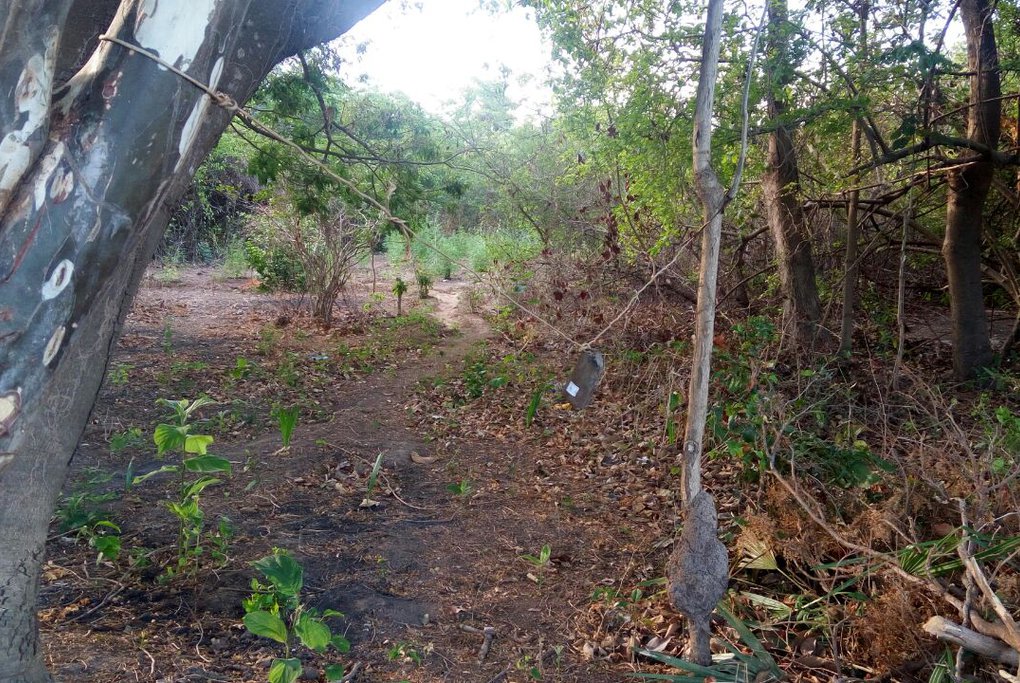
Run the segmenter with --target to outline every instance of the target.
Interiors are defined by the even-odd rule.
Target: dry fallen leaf
[[[433,464],[438,460],[438,456],[423,456],[419,454],[415,451],[411,451],[410,458],[413,463],[423,465]]]

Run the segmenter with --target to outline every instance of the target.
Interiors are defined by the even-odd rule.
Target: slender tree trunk
[[[860,230],[858,215],[860,202],[860,191],[855,189],[850,192],[848,207],[844,279],[843,283],[840,340],[839,352],[848,354],[852,351],[854,323],[854,312],[859,269],[858,258],[858,246]],[[868,0],[861,0],[859,10],[858,52],[861,58],[865,58],[867,49],[867,23],[870,5]],[[859,114],[854,118],[851,136],[851,165],[856,168],[860,163],[862,140],[862,121]]]
[[[198,89],[139,53],[102,41],[85,67],[58,92],[52,91],[58,46],[69,3],[37,0],[9,1],[0,36],[0,266],[0,681],[36,682],[49,680],[40,659],[35,611],[40,566],[48,524],[69,461],[95,399],[116,334],[177,198],[231,117]],[[180,4],[124,0],[110,26],[96,26],[80,35],[104,33],[159,54],[163,60],[243,102],[273,65],[296,50],[339,35],[382,0],[299,0],[287,3],[259,3],[236,0],[192,0],[183,14]]]
[[[767,102],[770,123],[774,129],[769,138],[765,173],[761,179],[767,218],[776,248],[776,256],[784,302],[784,316],[788,331],[798,346],[810,346],[815,339],[821,316],[821,306],[816,283],[810,238],[799,196],[799,174],[795,148],[790,132],[781,121],[787,107],[782,92],[793,72],[786,44],[788,39],[786,0],[769,0],[769,46],[771,79]]]
[[[850,194],[847,215],[847,225],[845,259],[845,269],[843,287],[840,339],[840,353],[848,353],[852,351],[855,300],[859,269],[858,260],[859,225],[858,220],[860,197],[860,190],[854,189]],[[859,165],[861,154],[861,134],[860,119],[855,119],[853,123],[851,146],[852,165]]]
[[[942,249],[947,271],[950,299],[954,373],[959,381],[973,379],[979,369],[989,366],[993,359],[982,287],[982,212],[994,172],[994,166],[991,160],[976,156],[950,171],[945,236]],[[968,68],[971,72],[967,133],[970,139],[990,149],[997,147],[1000,132],[1001,96],[999,65],[992,19],[992,6],[988,0],[961,0],[960,10],[965,30],[968,56]]]
[[[711,165],[711,127],[720,48],[723,0],[709,0],[698,85],[693,143],[695,182],[702,203],[704,220],[695,330],[694,353],[682,458],[683,529],[667,565],[668,591],[675,606],[687,618],[689,640],[687,652],[693,662],[703,665],[711,664],[710,635],[710,615],[727,587],[727,552],[717,536],[717,519],[714,501],[701,485],[701,464],[705,423],[707,417],[709,380],[716,308],[718,264],[726,193]]]

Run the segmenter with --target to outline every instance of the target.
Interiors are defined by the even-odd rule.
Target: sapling
[[[275,548],[272,554],[255,561],[253,565],[262,575],[267,583],[255,579],[251,581],[252,594],[241,602],[246,613],[243,619],[244,626],[254,635],[268,638],[284,645],[284,657],[272,660],[267,679],[272,683],[293,683],[303,674],[301,659],[292,656],[292,647],[299,644],[319,654],[324,654],[330,647],[340,653],[349,652],[350,644],[341,634],[333,634],[324,619],[343,614],[330,608],[321,612],[303,605],[300,599],[300,592],[303,586],[303,567],[285,550]],[[341,681],[345,675],[344,666],[335,663],[325,666],[323,671],[326,681]]]
[[[392,289],[397,298],[397,315],[399,318],[402,314],[402,298],[408,289],[408,284],[398,277],[395,282]]]
[[[179,522],[177,545],[177,566],[166,569],[168,578],[183,571],[193,571],[197,569],[197,561],[203,551],[201,537],[204,525],[204,513],[199,504],[200,494],[208,487],[219,483],[220,479],[209,475],[221,473],[231,473],[231,464],[226,459],[207,453],[208,446],[214,441],[213,436],[201,434],[191,434],[191,417],[197,409],[215,402],[205,396],[191,401],[184,399],[173,401],[159,398],[159,404],[172,410],[171,423],[158,423],[153,434],[153,440],[157,447],[157,457],[162,458],[168,453],[177,453],[183,456],[179,464],[165,465],[147,474],[134,477],[131,484],[135,485],[163,473],[177,473],[179,477],[179,493],[177,501],[167,501],[166,506]],[[195,479],[188,481],[188,473],[200,475]]]

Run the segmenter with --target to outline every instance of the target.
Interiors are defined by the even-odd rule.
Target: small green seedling
[[[298,420],[299,410],[299,406],[295,405],[287,408],[277,407],[273,411],[273,415],[276,420],[284,448],[288,448],[290,444],[293,432]]]
[[[243,357],[238,357],[235,362],[235,366],[228,371],[229,376],[235,380],[239,380],[247,378],[255,368],[256,364]]]
[[[372,499],[372,495],[377,485],[379,476],[382,468],[384,454],[380,452],[377,457],[369,474],[366,486],[366,495],[360,505],[363,509],[377,506],[379,503]]]
[[[397,315],[399,318],[402,314],[402,296],[408,291],[408,287],[407,283],[398,277],[393,286],[392,290],[397,299]]]
[[[456,496],[466,496],[472,489],[470,481],[466,479],[463,479],[459,482],[450,484],[445,488]]]
[[[419,272],[416,276],[417,282],[419,289],[419,297],[422,299],[427,299],[429,295],[429,292],[433,283],[431,278],[427,273]]]
[[[110,383],[115,386],[121,386],[128,383],[130,370],[133,370],[134,366],[129,364],[119,363],[110,369],[108,376]]]
[[[271,554],[252,563],[268,583],[252,578],[252,594],[241,602],[246,613],[242,620],[248,631],[257,636],[268,638],[284,645],[284,658],[274,658],[268,673],[269,683],[292,683],[300,678],[304,668],[300,659],[292,656],[292,647],[300,645],[321,655],[331,648],[340,653],[349,652],[350,644],[341,634],[333,634],[325,619],[343,614],[329,608],[321,612],[307,607],[300,601],[300,592],[303,586],[303,568],[288,552],[277,548]],[[326,681],[339,681],[346,675],[342,664],[333,663],[324,667],[323,671]]]
[[[545,567],[550,564],[551,556],[551,546],[547,544],[543,545],[537,556],[529,554],[522,554],[521,558],[539,568]]]

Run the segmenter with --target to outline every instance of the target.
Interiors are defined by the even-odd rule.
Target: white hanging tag
[[[588,406],[593,399],[595,390],[605,372],[605,361],[601,352],[594,350],[585,350],[578,359],[570,379],[563,387],[567,400],[575,410],[582,410]]]

